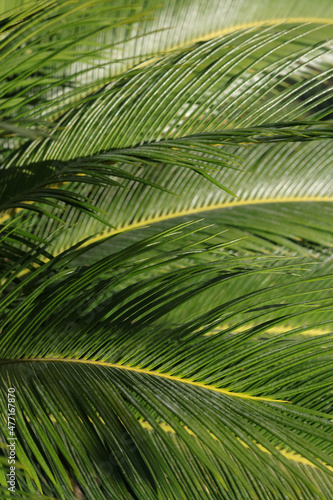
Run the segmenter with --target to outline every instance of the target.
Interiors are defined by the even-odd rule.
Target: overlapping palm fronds
[[[4,3],[0,21],[0,143],[1,147],[0,322],[1,435],[0,492],[1,498],[114,499],[330,499],[333,483],[332,369],[333,337],[332,197],[330,159],[332,154],[331,89],[331,12],[329,3],[273,1],[231,4],[223,0],[203,3],[195,0],[172,1],[163,6],[154,0],[134,2],[89,0],[42,0]],[[8,429],[7,388],[15,388],[16,490],[8,490]]]

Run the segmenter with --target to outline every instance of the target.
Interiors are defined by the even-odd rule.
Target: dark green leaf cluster
[[[261,1],[231,3],[220,0],[171,0],[162,6],[155,0],[134,2],[91,0],[5,0],[0,9],[0,498],[79,500],[154,500],[187,499],[331,500],[333,488],[333,336],[332,136],[332,8],[328,1],[313,2]],[[10,455],[8,435],[15,436],[15,488],[9,489]],[[15,427],[9,417],[8,390],[15,391]]]

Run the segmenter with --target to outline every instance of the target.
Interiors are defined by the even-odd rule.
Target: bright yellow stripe
[[[118,228],[111,229],[110,231],[106,231],[92,238],[81,246],[83,247],[100,240],[108,236],[143,227],[152,224],[165,221],[184,216],[215,210],[233,207],[253,205],[279,203],[313,202],[333,202],[333,197],[327,197],[300,197],[255,199],[249,200],[233,201],[197,207],[186,210],[170,213],[160,216],[149,218]]]
[[[176,212],[174,212],[161,216],[149,218],[108,231],[103,232],[81,245],[81,248],[115,234],[119,234],[128,231],[144,227],[156,223],[165,221],[184,216],[221,209],[232,207],[266,204],[279,203],[316,202],[333,202],[333,197],[327,197],[301,197],[279,198],[258,199],[235,201],[221,203],[198,207]],[[58,255],[66,249],[62,248],[54,253],[54,256]],[[19,276],[26,274],[29,270],[24,270]],[[6,220],[10,216],[4,216],[0,221]],[[4,284],[2,280],[0,284]]]
[[[270,328],[261,333],[277,334],[281,334],[286,333],[290,331],[300,327],[294,326],[287,327],[281,326],[276,326],[271,328]],[[302,335],[315,336],[327,334],[332,332],[332,329],[311,329],[295,333],[295,335]],[[203,335],[208,336],[215,335],[219,331],[223,331],[228,328],[232,328],[232,325],[227,325],[223,327],[216,327],[211,331]],[[258,325],[250,324],[246,326],[239,327],[234,330],[235,333],[245,331]]]
[[[197,207],[186,210],[165,214],[165,215],[148,218],[143,220],[104,232],[92,238],[81,246],[83,247],[100,240],[108,236],[143,227],[152,224],[165,221],[184,216],[221,209],[233,207],[266,204],[281,203],[314,202],[333,202],[333,197],[325,196],[327,197],[292,197],[278,198],[256,199],[245,200],[225,202]],[[9,215],[5,215],[0,221],[0,224],[9,217]],[[63,249],[60,249],[56,254],[60,254]]]
[[[125,365],[115,364],[107,362],[93,360],[62,358],[23,358],[25,359],[4,360],[0,361],[0,364],[8,364],[24,362],[56,362],[75,363],[88,365],[101,366],[150,375],[193,386],[202,388],[230,396],[253,400],[276,402],[287,402],[289,401],[278,400],[270,398],[260,397],[250,395],[243,393],[238,393],[223,389],[210,385],[208,385],[188,379],[166,374],[156,371]]]

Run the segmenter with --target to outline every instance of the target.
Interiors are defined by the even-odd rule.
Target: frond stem
[[[229,396],[253,400],[273,402],[287,402],[289,401],[280,400],[264,397],[253,396],[245,393],[237,393],[211,385],[207,385],[203,383],[194,381],[190,379],[179,377],[153,370],[145,369],[133,366],[117,364],[112,363],[99,360],[66,358],[21,358],[17,359],[5,359],[0,361],[0,365],[28,362],[47,362],[51,363],[56,362],[75,363],[89,365],[100,366],[117,369],[143,374],[171,380],[172,381],[190,385],[209,390]]]

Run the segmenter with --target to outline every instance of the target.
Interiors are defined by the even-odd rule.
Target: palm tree
[[[331,98],[332,67],[331,56],[332,2],[324,0],[317,2],[197,0],[141,1],[64,0],[8,1],[1,4],[0,40],[1,241],[0,245],[1,329],[0,341],[1,425],[0,491],[2,497],[104,500],[147,499],[331,499],[333,490],[332,363],[333,216],[330,159],[332,151]]]

